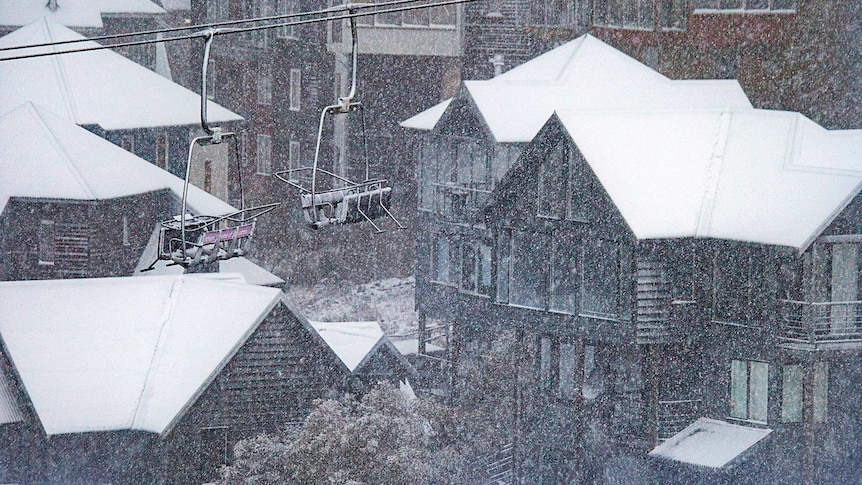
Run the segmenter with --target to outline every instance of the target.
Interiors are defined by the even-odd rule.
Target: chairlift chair
[[[160,222],[157,259],[147,268],[141,271],[148,271],[154,268],[157,261],[162,260],[170,261],[172,265],[180,265],[186,268],[248,254],[258,217],[276,208],[280,203],[265,204],[252,207],[245,207],[238,147],[238,138],[234,132],[223,132],[220,127],[210,127],[207,121],[207,68],[211,45],[215,32],[211,30],[203,33],[205,42],[202,70],[201,109],[201,126],[207,135],[195,137],[190,144],[184,184],[181,213],[168,220]],[[190,182],[190,169],[196,147],[221,144],[226,140],[232,140],[237,161],[240,195],[240,210],[222,216],[193,215],[188,212],[188,193]]]
[[[364,115],[361,103],[354,100],[356,93],[357,63],[358,56],[356,20],[350,15],[352,42],[351,88],[348,96],[338,98],[337,103],[323,108],[320,116],[318,133],[313,165],[274,172],[277,178],[298,190],[300,194],[300,207],[303,211],[306,221],[312,228],[317,229],[330,225],[355,223],[368,221],[377,233],[383,232],[374,220],[384,216],[389,218],[401,229],[405,228],[389,210],[392,189],[385,179],[370,177]],[[344,115],[359,112],[362,123],[363,155],[365,166],[365,181],[357,182],[324,169],[320,167],[320,153],[325,122],[328,116]],[[333,188],[321,189],[319,183],[324,176]],[[302,184],[299,177],[310,175],[310,187]],[[347,5],[348,12],[353,13],[353,9]]]

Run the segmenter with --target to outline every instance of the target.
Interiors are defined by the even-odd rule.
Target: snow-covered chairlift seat
[[[304,212],[306,220],[313,228],[318,228],[333,224],[355,223],[365,221],[371,221],[379,217],[390,214],[387,208],[391,199],[391,187],[387,186],[385,180],[373,180],[346,187],[333,189],[314,194],[308,193],[301,195],[301,206]]]

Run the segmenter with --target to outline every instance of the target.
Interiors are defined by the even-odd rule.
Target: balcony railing
[[[790,300],[780,300],[780,338],[791,343],[814,345],[843,343],[850,342],[862,342],[862,301],[820,302],[810,302]]]

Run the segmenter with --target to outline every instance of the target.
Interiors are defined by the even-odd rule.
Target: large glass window
[[[551,268],[550,310],[573,314],[578,313],[578,301],[580,277],[580,264],[581,248],[579,242],[570,238],[557,236],[552,243]]]
[[[594,5],[593,19],[596,26],[643,29],[652,30],[654,27],[654,11],[653,0],[595,0]]]
[[[540,336],[539,341],[539,348],[538,377],[539,388],[551,395],[564,399],[575,399],[580,395],[584,372],[581,348],[577,341],[557,336]]]
[[[480,242],[469,242],[462,245],[461,276],[461,289],[466,292],[484,295],[489,295],[491,286],[491,248],[485,244]]]
[[[828,401],[829,379],[829,372],[828,362],[819,361],[814,364],[812,380],[812,409],[813,414],[812,418],[814,423],[823,423],[827,421],[828,415]]]
[[[584,241],[583,250],[583,283],[581,289],[581,314],[609,318],[617,318],[619,311],[620,259],[620,248],[617,242],[598,239]]]
[[[542,309],[546,309],[548,260],[550,239],[549,234],[513,231],[512,236],[511,265],[511,280],[509,298],[510,303],[527,307]]]
[[[437,234],[434,239],[434,244],[432,248],[432,281],[444,284],[458,285],[458,275],[459,249],[458,244],[450,239],[450,237],[444,234]]]
[[[420,171],[418,184],[419,194],[419,208],[425,210],[433,210],[433,203],[435,190],[437,162],[435,144],[431,139],[423,139],[417,145],[418,149],[419,169]]]
[[[496,287],[497,301],[503,303],[508,303],[509,299],[509,287],[511,243],[511,231],[507,230],[503,230],[498,233],[496,251],[497,249],[496,262]]]
[[[558,219],[562,218],[566,209],[567,194],[566,189],[566,177],[568,161],[568,148],[566,144],[561,143],[556,145],[539,167],[537,211],[538,216]]]
[[[731,360],[730,398],[729,415],[735,418],[767,423],[768,399],[768,364],[754,361]]]
[[[803,370],[801,365],[785,365],[783,368],[782,391],[782,422],[801,422],[803,419]]]

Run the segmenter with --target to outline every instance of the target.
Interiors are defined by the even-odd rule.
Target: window
[[[763,318],[765,304],[763,292],[764,284],[763,278],[765,269],[764,258],[762,252],[753,248],[739,247],[720,248],[715,254],[714,264],[713,320],[725,323],[748,324],[758,324]]]
[[[418,156],[419,178],[418,182],[419,198],[419,208],[423,210],[433,210],[433,206],[436,178],[436,155],[435,144],[431,139],[426,139],[419,142],[417,146],[419,152]]]
[[[466,292],[482,295],[489,295],[491,286],[491,248],[482,242],[476,243],[467,243],[462,246],[461,273],[461,289]]]
[[[496,257],[496,285],[497,301],[501,303],[508,303],[509,299],[509,275],[511,260],[510,261],[511,245],[511,232],[508,230],[502,230],[498,235],[496,248],[497,252]]]
[[[768,364],[761,362],[752,361],[732,360],[731,365],[730,394],[730,417],[759,422],[767,423],[768,397]]]
[[[581,314],[605,318],[617,318],[619,311],[620,257],[620,248],[618,243],[611,241],[596,239],[583,242],[583,283],[581,289]]]
[[[212,160],[205,160],[204,165],[204,174],[203,189],[207,192],[212,192]]]
[[[827,280],[830,292],[828,318],[830,333],[837,334],[855,329],[859,324],[859,306],[858,302],[860,295],[860,245],[856,243],[836,243],[824,246],[824,256],[832,261],[825,270],[830,274]]]
[[[653,0],[596,0],[594,3],[593,21],[596,26],[639,29],[648,30],[654,29],[654,11]]]
[[[451,241],[447,235],[439,234],[435,238],[434,245],[432,248],[432,281],[443,284],[448,284],[453,285],[457,284],[457,271],[452,269],[458,268],[458,245]]]
[[[795,12],[797,0],[693,0],[693,4],[695,13],[706,11],[738,11],[771,12],[784,13],[790,13]]]
[[[39,227],[38,236],[38,264],[43,265],[53,265],[55,257],[55,228],[54,221],[50,220],[42,220]]]
[[[123,245],[127,247],[130,246],[130,229],[128,217],[124,215],[122,219],[122,241]]]
[[[201,428],[199,437],[200,443],[201,462],[206,469],[201,470],[204,474],[205,480],[216,479],[219,473],[219,467],[229,465],[231,454],[231,448],[229,440],[229,428],[225,426],[210,427]]]
[[[133,135],[123,135],[121,142],[121,147],[125,150],[130,153],[135,153],[135,148],[134,139]]]
[[[828,403],[829,375],[828,362],[819,361],[814,363],[814,367],[812,379],[812,409],[812,419],[814,423],[823,423],[827,421],[828,413]]]
[[[270,105],[272,98],[272,66],[269,64],[263,64],[259,66],[257,84],[257,103],[264,105]]]
[[[257,143],[257,150],[256,154],[257,158],[257,173],[263,175],[269,175],[271,172],[271,137],[268,135],[257,135],[256,139]]]
[[[510,303],[531,308],[545,309],[547,297],[547,273],[548,269],[547,260],[549,253],[550,238],[549,234],[512,231],[511,263],[511,276],[509,298]]]
[[[528,21],[530,25],[552,27],[566,27],[571,28],[575,23],[575,9],[583,6],[583,2],[574,2],[570,0],[538,0],[529,2]]]
[[[581,347],[578,342],[554,336],[541,336],[539,342],[538,380],[540,389],[547,393],[563,399],[575,399],[580,395],[584,372],[582,368],[583,363],[581,353]]]
[[[782,422],[801,422],[803,419],[803,369],[801,365],[786,365],[783,367],[782,390]]]
[[[277,15],[283,15],[292,14],[297,12],[296,0],[276,0],[276,11]],[[282,26],[277,31],[277,36],[280,38],[298,38],[297,26]],[[295,18],[285,19],[291,21],[298,20]]]
[[[565,175],[567,171],[568,159],[568,146],[562,143],[556,145],[539,167],[538,186],[537,214],[541,217],[558,219],[562,218],[566,209],[567,196]]]
[[[301,107],[301,69],[290,69],[289,80],[289,109],[293,111],[299,111]]]
[[[289,141],[288,160],[288,169],[291,170],[298,169],[301,164],[301,147],[299,141]]]
[[[668,30],[681,31],[686,29],[687,5],[685,0],[661,0],[658,2],[659,20],[659,26],[661,30],[670,31]]]
[[[557,236],[552,243],[550,298],[550,310],[573,314],[578,313],[578,301],[580,276],[580,245],[568,238]]]
[[[159,134],[156,140],[156,165],[161,168],[167,170],[169,161],[168,159],[169,155],[168,150],[168,138],[167,134]]]
[[[445,5],[443,6],[433,7],[428,9],[430,26],[440,26],[453,27],[456,25],[457,13],[457,5]]]

